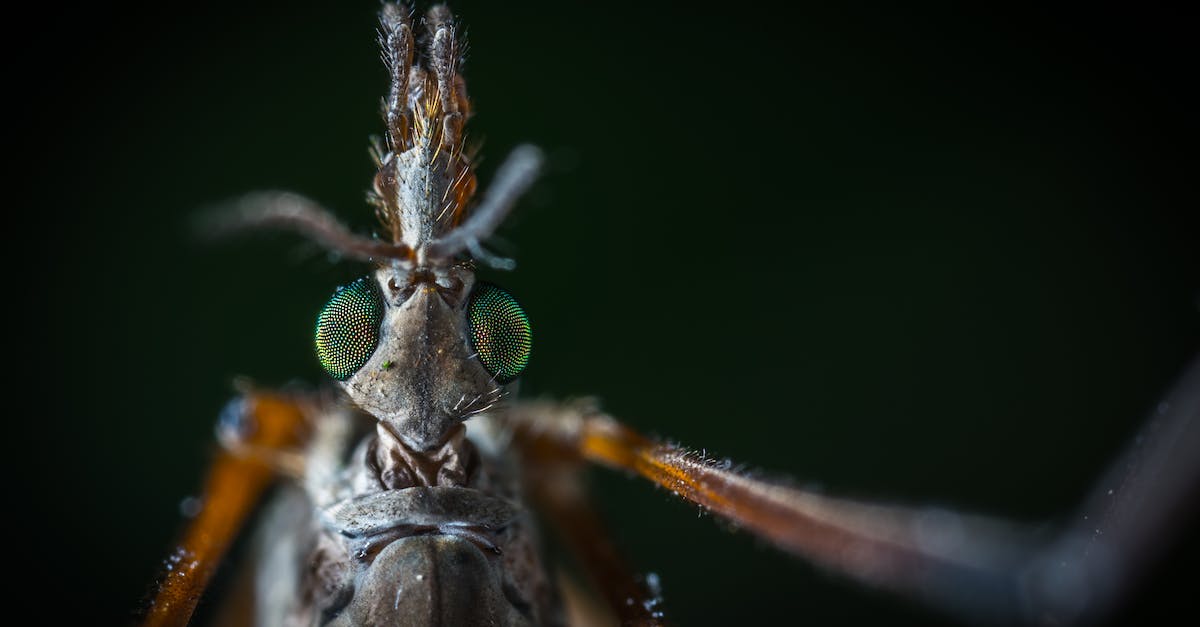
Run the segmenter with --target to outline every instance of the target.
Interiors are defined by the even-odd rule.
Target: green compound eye
[[[321,311],[317,319],[315,331],[316,352],[322,366],[334,378],[340,381],[349,378],[367,362],[378,346],[380,329],[383,316],[383,304],[374,281],[367,276],[342,288],[331,298]]]
[[[517,378],[525,368],[530,358],[532,342],[532,330],[530,320],[516,299],[506,291],[489,283],[480,283],[474,288],[468,308],[468,319],[473,347],[484,367],[503,385]]]

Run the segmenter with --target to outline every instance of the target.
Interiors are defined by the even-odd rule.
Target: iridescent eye
[[[468,308],[468,319],[473,347],[484,367],[502,384],[510,382],[519,376],[529,361],[532,343],[532,331],[529,318],[514,297],[504,290],[487,283],[480,283],[474,288]]]
[[[372,279],[365,277],[339,289],[323,308],[317,319],[315,331],[316,352],[322,366],[334,378],[340,381],[349,378],[367,362],[377,347],[383,314],[383,305],[377,287]]]

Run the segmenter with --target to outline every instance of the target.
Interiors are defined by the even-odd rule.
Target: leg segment
[[[533,448],[524,450],[528,490],[538,509],[547,517],[565,545],[577,559],[622,625],[644,627],[664,625],[658,593],[643,578],[635,576],[611,541],[598,514],[592,507],[580,474],[583,469],[577,460],[537,458],[539,451]]]
[[[1019,541],[1012,529],[996,521],[939,510],[926,510],[864,503],[829,497],[780,483],[753,478],[684,448],[649,440],[589,406],[534,403],[514,407],[515,441],[532,455],[547,459],[584,459],[640,475],[770,541],[781,548],[851,577],[918,597],[962,616],[1007,622],[1020,608],[1016,574],[1030,553],[1030,547]]]
[[[237,437],[240,445],[236,448],[219,452],[211,467],[202,492],[202,509],[189,523],[176,547],[165,563],[156,594],[146,611],[143,626],[148,627],[182,626],[187,624],[203,592],[222,557],[264,491],[274,480],[279,460],[296,459],[294,454],[306,441],[311,408],[309,399],[284,394],[250,391],[233,402],[222,419],[221,436],[225,442]]]
[[[1147,579],[1177,539],[1194,530],[1200,511],[1200,359],[1194,360],[1169,394],[1156,407],[1128,447],[1095,485],[1091,495],[1071,519],[1073,523],[1028,565],[1023,577],[1032,616],[1053,617],[1059,624],[1101,622]]]
[[[1074,521],[1049,542],[1035,545],[1032,534],[999,521],[947,511],[865,503],[823,495],[781,482],[752,477],[686,449],[648,439],[587,404],[562,405],[544,402],[518,405],[512,410],[515,443],[539,458],[584,459],[638,474],[792,552],[845,575],[925,601],[932,606],[976,622],[1066,624],[1099,621],[1137,582],[1193,517],[1200,484],[1200,363],[1197,359],[1158,406],[1127,452],[1112,465]]]

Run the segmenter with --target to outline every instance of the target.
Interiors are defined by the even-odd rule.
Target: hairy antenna
[[[300,195],[288,192],[258,192],[244,196],[233,202],[231,210],[208,217],[205,221],[206,231],[216,234],[260,228],[277,228],[294,231],[308,237],[329,250],[349,259],[374,262],[388,259],[410,262],[414,252],[405,244],[394,244],[352,233],[337,218],[314,202]]]
[[[429,243],[422,252],[424,257],[431,260],[441,260],[448,259],[467,249],[477,258],[498,268],[512,268],[512,262],[487,253],[480,246],[480,242],[490,236],[509,213],[517,200],[532,184],[540,171],[544,158],[541,150],[534,146],[526,144],[515,148],[498,170],[493,181],[486,191],[482,200],[473,213],[464,223],[446,235]]]

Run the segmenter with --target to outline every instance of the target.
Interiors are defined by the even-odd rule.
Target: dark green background
[[[786,9],[745,2],[726,6],[457,2],[471,42],[465,73],[477,113],[469,128],[483,143],[482,183],[517,142],[536,142],[551,156],[548,170],[494,245],[520,262],[517,272],[488,275],[520,297],[535,322],[536,344],[523,395],[598,395],[609,410],[638,428],[839,494],[955,506],[1039,523],[1064,519],[1197,348],[1200,257],[1197,253],[1194,62],[1181,16],[1150,9],[1108,13],[943,6]],[[328,7],[266,1],[249,10],[228,2],[88,8],[12,25],[36,36],[11,54],[28,97],[16,98],[18,144],[29,165],[17,169],[32,227],[10,221],[9,236],[40,247],[10,264],[10,309],[32,316],[14,394],[36,398],[34,413],[17,412],[11,450],[19,517],[29,527],[17,554],[33,569],[40,592],[71,589],[43,608],[49,617],[120,624],[134,607],[179,527],[178,503],[195,490],[213,446],[212,424],[237,374],[270,385],[324,380],[309,343],[314,315],[335,286],[363,273],[289,236],[270,234],[214,244],[195,239],[187,222],[202,207],[260,188],[294,189],[325,203],[361,231],[373,224],[362,196],[373,172],[365,151],[385,81],[374,46],[373,2]],[[661,574],[669,613],[678,624],[927,622],[923,610],[820,573],[639,482],[601,471],[594,482],[617,538],[640,568]],[[1183,584],[1168,570],[1135,612],[1183,601]]]

